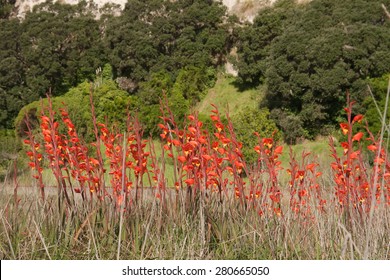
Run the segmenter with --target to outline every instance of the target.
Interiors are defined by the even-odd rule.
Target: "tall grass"
[[[347,140],[341,143],[344,152],[340,155],[332,138],[329,143],[333,161],[330,166],[322,166],[305,150],[299,158],[290,150],[288,167],[283,167],[280,159],[286,151],[271,138],[262,138],[257,134],[259,144],[252,148],[259,154],[256,164],[248,164],[242,156],[242,144],[238,142],[228,115],[228,124],[223,124],[218,110],[215,106],[210,117],[214,125],[214,131],[206,131],[196,113],[190,115],[180,124],[176,119],[165,102],[161,104],[161,148],[155,148],[156,142],[144,138],[141,125],[135,117],[128,115],[126,131],[118,131],[112,124],[99,124],[93,116],[95,143],[86,144],[79,136],[65,108],[54,113],[49,97],[48,107],[43,107],[39,134],[28,131],[25,142],[30,148],[27,153],[35,182],[23,194],[16,181],[1,189],[0,257],[4,259],[272,259],[389,259],[389,243],[390,168],[387,152],[382,144],[383,133],[377,138],[369,132],[356,131],[356,124],[365,120],[362,115],[353,115],[353,102],[349,100],[346,109],[347,120],[339,125]],[[50,169],[55,179],[55,186],[48,187],[42,175],[45,169]],[[364,155],[367,144],[375,163],[369,164]],[[172,167],[167,178],[167,161]],[[94,110],[91,92],[91,109],[94,116]]]

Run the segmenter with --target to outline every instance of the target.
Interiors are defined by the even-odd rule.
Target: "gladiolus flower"
[[[353,136],[352,141],[356,141],[359,142],[364,135],[364,133],[360,132],[359,132]]]
[[[377,149],[378,148],[374,145],[370,145],[366,148],[371,151],[376,151]]]
[[[181,142],[179,140],[175,139],[173,139],[172,142],[173,145],[176,146],[180,146],[181,144]]]
[[[340,126],[342,130],[342,132],[345,136],[349,131],[349,124],[347,123],[340,123]]]
[[[211,156],[207,155],[202,155],[202,158],[207,161],[211,160]]]
[[[193,178],[191,178],[184,181],[187,185],[193,185],[195,181]]]
[[[223,124],[219,122],[218,121],[215,125],[215,126],[220,133],[224,128]]]
[[[179,156],[177,159],[182,163],[184,163],[186,161],[186,157],[184,156]]]
[[[270,148],[271,150],[273,143],[273,139],[271,138],[264,138],[262,141],[264,146],[267,146],[269,150]]]
[[[360,123],[363,118],[363,115],[359,114],[360,115],[356,115],[353,119],[353,123],[358,122]]]
[[[309,163],[306,167],[306,170],[310,170],[313,174],[314,171],[314,168],[319,164],[312,163],[310,165]]]
[[[196,128],[193,127],[189,127],[188,129],[192,134],[196,134],[197,131]]]
[[[283,150],[283,146],[280,146],[276,147],[274,152],[276,153],[274,154],[281,154]]]
[[[219,121],[219,117],[216,115],[210,115],[210,118],[214,121]]]

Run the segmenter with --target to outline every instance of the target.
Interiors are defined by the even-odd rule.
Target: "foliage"
[[[235,128],[235,133],[238,139],[243,145],[242,149],[244,157],[249,163],[253,163],[256,161],[257,155],[253,148],[258,144],[258,140],[255,134],[257,131],[262,138],[274,138],[276,141],[280,139],[280,134],[275,124],[269,117],[269,111],[266,109],[261,109],[250,107],[245,107],[232,116],[232,122]]]
[[[105,62],[104,50],[101,41],[101,33],[99,25],[87,6],[86,2],[82,1],[77,6],[48,2],[35,6],[33,12],[28,12],[24,20],[11,19],[0,21],[0,95],[1,99],[0,114],[1,128],[11,128],[18,112],[23,106],[44,96],[50,90],[53,95],[57,96],[63,94],[73,87],[87,79],[92,79],[95,74],[95,70]]]
[[[18,158],[18,154],[21,147],[20,141],[16,141],[15,138],[14,131],[10,130],[0,130],[0,179],[3,180],[5,176],[6,176],[16,171],[17,174],[17,164],[15,167],[15,163],[17,163]]]
[[[270,55],[271,45],[274,40],[284,32],[284,26],[288,26],[290,24],[295,13],[299,11],[291,1],[279,1],[272,7],[267,7],[259,11],[259,12],[252,24],[247,23],[247,25],[241,28],[236,28],[236,41],[238,57],[235,62],[236,66],[239,70],[238,83],[255,86],[263,82],[267,68],[267,60]]]
[[[253,25],[242,28],[238,51],[239,76],[242,81],[256,84],[265,81],[268,88],[264,104],[269,108],[273,116],[277,116],[284,112],[293,118],[297,130],[286,133],[287,138],[306,137],[312,138],[319,134],[324,134],[322,127],[336,124],[342,110],[342,105],[345,101],[345,93],[349,88],[353,94],[353,98],[361,103],[366,97],[366,77],[379,77],[389,72],[390,42],[389,21],[382,7],[382,3],[389,7],[390,1],[375,1],[352,0],[341,1],[331,0],[317,0],[304,5],[289,7],[287,12],[282,8],[288,6],[287,2],[282,1],[280,6],[260,13]],[[284,118],[278,118],[277,123],[280,128],[288,128],[282,123]],[[357,108],[360,112],[364,112],[364,108]]]
[[[15,4],[16,0],[0,0],[0,20],[2,19],[6,19],[9,17],[12,10]]]
[[[284,136],[284,141],[291,145],[296,144],[298,140],[302,140],[307,137],[307,133],[303,127],[302,120],[297,116],[286,110],[276,109],[272,111],[271,117],[279,126],[283,132]]]
[[[385,73],[382,77],[369,79],[369,83],[371,92],[372,92],[373,96],[369,95],[365,100],[364,104],[367,109],[366,115],[368,123],[370,129],[374,134],[374,135],[380,132],[383,122],[381,118],[384,112],[386,104],[386,95],[388,91],[389,87],[389,83],[390,75]],[[389,119],[390,115],[390,110],[387,108],[387,115],[385,120]],[[378,109],[375,104],[375,102],[378,106]],[[377,112],[379,108],[380,112]]]
[[[87,79],[93,81],[96,71],[109,61],[113,71],[101,74],[106,78],[115,79],[122,88],[138,96],[145,104],[158,105],[162,92],[156,89],[157,85],[146,85],[142,83],[151,83],[161,73],[169,73],[170,86],[164,90],[175,88],[174,99],[181,100],[180,93],[184,97],[182,109],[188,108],[188,104],[192,105],[204,95],[206,88],[212,85],[216,75],[215,68],[223,62],[223,57],[228,52],[229,38],[228,23],[225,19],[226,10],[221,3],[213,1],[170,1],[150,0],[144,1],[132,0],[127,3],[124,11],[117,17],[112,14],[114,7],[105,7],[99,21],[94,17],[96,7],[83,0],[76,5],[68,5],[51,1],[35,6],[32,12],[28,12],[24,20],[10,19],[0,21],[0,128],[12,128],[15,118],[22,107],[45,96],[49,89],[53,96],[61,96]],[[141,107],[140,112],[156,116],[159,110],[152,106],[151,108]],[[119,102],[123,108],[123,98],[110,96],[111,102]],[[156,127],[154,123],[147,126],[150,131]],[[145,116],[147,120],[155,117]],[[105,109],[113,111],[113,107]]]
[[[201,68],[193,66],[180,69],[176,78],[172,75],[164,70],[155,73],[151,73],[150,77],[145,81],[140,83],[140,87],[137,94],[140,100],[140,120],[145,126],[145,133],[154,136],[158,136],[159,134],[157,129],[158,117],[161,114],[160,109],[160,102],[166,98],[173,113],[178,119],[183,119],[188,112],[189,108],[197,103],[202,97],[206,95],[206,90],[214,84],[215,78],[215,72],[210,68]]]
[[[206,90],[214,85],[215,79],[215,72],[210,68],[200,68],[192,66],[180,70],[176,79],[172,91],[177,94],[181,94],[188,100],[191,105],[194,105],[202,99],[206,94]]]
[[[53,110],[58,110],[66,105],[68,113],[73,122],[78,128],[78,134],[88,142],[93,141],[94,137],[93,131],[92,116],[90,110],[90,92],[93,91],[93,100],[95,108],[96,117],[98,121],[103,123],[108,122],[122,130],[126,127],[126,120],[128,112],[133,111],[138,107],[138,100],[135,96],[130,96],[126,91],[120,90],[114,81],[110,79],[101,79],[97,78],[94,85],[86,81],[71,89],[62,96],[53,98],[52,102],[53,106]],[[15,126],[19,136],[25,137],[26,125],[26,113],[33,127],[36,127],[37,121],[42,113],[42,104],[47,107],[47,99],[43,99],[41,102],[37,101],[23,107],[15,121]],[[108,66],[103,69],[107,69]]]
[[[150,73],[156,73],[160,71],[166,71],[175,75],[182,69],[188,66],[207,67],[219,64],[222,56],[226,51],[228,35],[223,19],[225,11],[221,3],[213,1],[192,1],[188,0],[180,1],[162,1],[150,0],[144,1],[132,0],[127,3],[121,16],[114,18],[108,22],[105,40],[111,62],[117,76],[125,76],[137,83],[147,80]]]

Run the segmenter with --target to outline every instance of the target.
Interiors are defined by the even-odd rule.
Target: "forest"
[[[357,235],[361,252],[352,249],[352,257],[365,258],[369,256],[369,245],[365,241],[374,222],[372,215],[373,207],[368,201],[389,201],[389,188],[383,188],[389,180],[387,120],[390,115],[387,109],[390,71],[390,0],[314,0],[301,5],[289,0],[282,0],[260,10],[253,22],[245,21],[230,13],[220,1],[202,0],[129,0],[121,14],[114,15],[115,6],[94,7],[83,1],[74,6],[51,1],[37,5],[23,19],[12,16],[14,1],[0,0],[0,178],[6,181],[32,170],[43,202],[47,199],[43,174],[52,170],[59,190],[59,218],[66,220],[59,231],[68,230],[78,238],[90,216],[99,221],[96,230],[103,236],[111,228],[114,240],[103,239],[114,247],[117,241],[119,213],[124,201],[139,208],[125,208],[124,213],[141,218],[146,208],[138,200],[143,194],[144,186],[156,183],[160,214],[166,211],[169,223],[177,218],[184,226],[192,217],[173,212],[168,205],[174,200],[166,190],[176,190],[176,205],[183,213],[200,211],[199,225],[202,236],[188,246],[201,246],[199,255],[179,255],[185,257],[205,258],[207,249],[211,257],[234,258],[255,256],[232,247],[225,251],[216,245],[221,239],[237,236],[239,229],[214,222],[226,214],[217,207],[237,208],[233,220],[240,220],[247,209],[256,209],[249,217],[283,217],[282,192],[290,194],[289,213],[301,222],[315,212],[324,213],[338,205],[344,214],[346,229]],[[298,160],[294,154],[282,155],[283,148],[328,137],[332,164],[327,163],[329,176],[322,181],[323,169],[303,151]],[[264,258],[334,258],[340,255],[340,248],[327,243],[319,249],[323,256],[303,246],[301,251],[284,239],[286,250],[270,244]],[[229,96],[230,100],[240,104],[243,92],[251,92],[251,98],[242,99],[241,110],[212,107],[211,113],[197,112],[198,105],[211,96],[221,85],[221,80],[228,81],[236,96]],[[164,240],[159,240],[162,250],[155,254],[146,235],[144,243],[126,247],[133,257],[156,256],[165,250]],[[154,208],[147,208],[151,211],[149,223],[157,235],[165,226],[162,217],[153,216]],[[114,208],[93,208],[94,196],[99,201],[111,200]],[[313,233],[307,223],[302,230],[295,224],[298,239]],[[81,194],[85,207],[78,215],[75,194]],[[285,231],[271,218],[267,225],[281,230],[276,233],[286,239]],[[238,76],[226,74],[226,63],[232,63]],[[382,236],[387,220],[378,221],[378,236]],[[78,232],[68,220],[68,209],[79,226]],[[135,160],[120,166],[122,153]],[[125,229],[136,235],[134,228],[145,231],[144,227],[137,224]],[[179,192],[182,188],[187,194],[184,204],[180,204]],[[355,226],[366,218],[364,235]],[[388,258],[388,253],[383,250],[371,257]],[[343,232],[333,215],[331,226],[337,227],[341,236]],[[107,250],[105,257],[114,259],[114,250]],[[255,196],[270,202],[256,205]],[[333,231],[324,227],[324,234],[330,239]],[[11,244],[6,258],[15,257]],[[112,185],[113,193],[106,193],[105,185]],[[310,209],[305,196],[317,205]],[[31,257],[50,255],[47,250]],[[116,219],[110,220],[104,214],[106,210]],[[226,191],[230,183],[233,187],[232,196]],[[287,177],[277,175],[284,167]],[[58,258],[69,257],[65,249]],[[205,192],[215,188],[215,197]],[[381,180],[382,188],[376,189],[377,180]],[[374,185],[372,192],[368,191],[368,184]],[[172,251],[168,258],[178,257]],[[16,210],[20,210],[15,194]],[[330,193],[336,197],[331,204]],[[132,199],[132,187],[137,192]],[[4,244],[12,242],[4,237]]]

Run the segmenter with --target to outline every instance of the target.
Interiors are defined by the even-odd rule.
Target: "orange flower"
[[[274,154],[282,154],[283,148],[283,146],[280,146],[276,147],[274,152],[276,153]]]
[[[296,179],[300,178],[298,179],[303,180],[305,173],[305,171],[301,170],[300,170],[297,172]]]
[[[188,129],[192,134],[196,134],[197,131],[196,128],[192,127],[188,127]]]
[[[282,217],[282,213],[281,208],[275,208],[273,209],[275,214],[280,217],[281,215]]]
[[[351,153],[350,158],[353,159],[357,159],[359,154],[361,153],[358,151],[354,151],[356,152]]]
[[[263,145],[268,147],[268,149],[271,149],[273,144],[273,139],[271,138],[263,138],[262,143],[263,141]]]
[[[353,123],[358,122],[360,123],[363,118],[363,115],[359,114],[360,115],[356,115],[353,119]]]
[[[193,185],[195,182],[196,181],[192,178],[188,179],[184,181],[187,185]]]
[[[342,132],[345,136],[349,131],[349,124],[347,123],[340,123],[340,126],[342,130]]]
[[[378,148],[374,145],[370,145],[366,148],[371,151],[376,151],[377,149]]]
[[[175,139],[173,139],[172,142],[173,145],[176,146],[180,146],[181,144],[181,142],[179,140]]]
[[[186,157],[184,156],[179,156],[177,159],[182,163],[184,163],[186,161]]]
[[[347,142],[342,142],[341,145],[343,147],[344,155],[348,153],[349,146]]]
[[[215,126],[220,133],[224,128],[223,124],[219,122],[215,123]]]
[[[211,160],[211,156],[206,154],[207,155],[202,155],[202,158],[206,161],[207,161]]]
[[[210,118],[214,121],[219,121],[219,117],[216,115],[210,115]]]
[[[314,171],[314,168],[319,164],[313,163],[311,163],[306,166],[306,170],[310,170],[313,174]]]
[[[352,141],[356,141],[359,142],[364,135],[364,134],[363,132],[359,132],[353,136]]]

